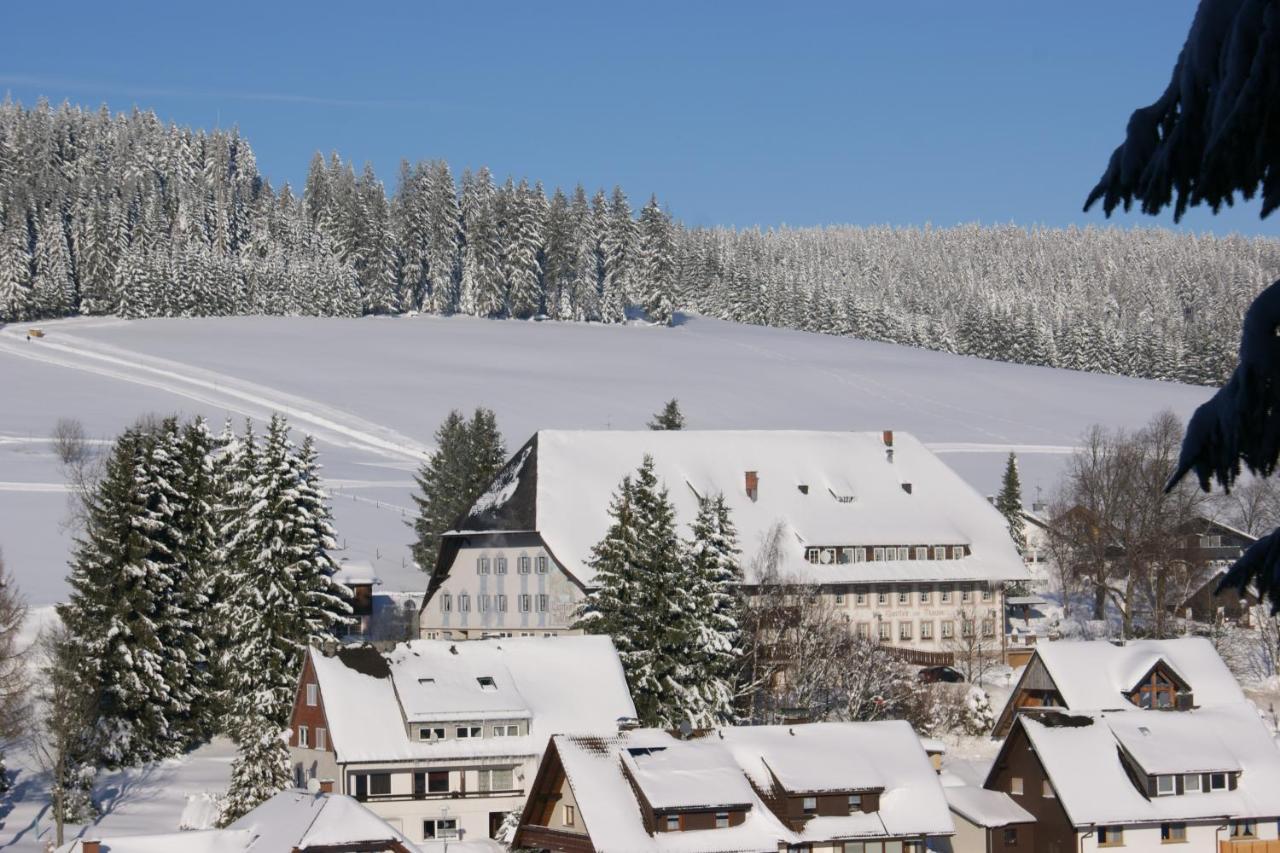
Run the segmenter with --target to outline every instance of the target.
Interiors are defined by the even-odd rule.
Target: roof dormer
[[[1124,694],[1129,701],[1141,708],[1159,710],[1189,710],[1193,705],[1193,696],[1190,686],[1161,658]]]

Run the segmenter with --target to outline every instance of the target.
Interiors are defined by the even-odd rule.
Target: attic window
[[[800,493],[805,495],[809,495],[809,486],[806,484],[799,484],[797,487]]]
[[[485,676],[476,678],[481,690],[496,691],[496,683],[493,677]]]
[[[841,503],[852,503],[855,499],[853,495],[848,495],[838,494],[828,487],[829,494],[836,500]]]
[[[628,753],[633,757],[638,757],[645,756],[661,752],[665,750],[665,747],[632,747],[627,749]]]
[[[418,683],[425,686],[428,685],[432,685],[435,683],[435,679],[432,677],[423,677],[418,679]]]

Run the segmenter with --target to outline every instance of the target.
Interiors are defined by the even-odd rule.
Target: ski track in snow
[[[182,363],[148,356],[60,332],[58,343],[47,340],[23,341],[23,331],[0,330],[0,353],[91,373],[164,391],[216,408],[264,420],[274,411],[288,416],[294,424],[329,444],[358,448],[389,459],[421,461],[429,448],[395,431],[310,399]]]

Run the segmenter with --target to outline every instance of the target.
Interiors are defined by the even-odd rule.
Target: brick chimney
[[[319,788],[321,793],[332,794],[334,789],[334,781],[331,779],[322,779],[319,783]]]
[[[883,442],[886,447],[892,448],[894,443],[894,434],[893,430],[884,430],[882,434]]]
[[[746,494],[753,502],[757,500],[759,484],[758,472],[754,471],[746,471],[744,477]]]
[[[85,853],[100,853],[100,840],[81,840],[81,850]]]

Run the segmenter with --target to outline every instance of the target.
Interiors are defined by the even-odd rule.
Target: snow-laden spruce
[[[693,542],[684,542],[677,533],[674,510],[664,487],[657,480],[652,457],[646,456],[634,476],[625,476],[614,495],[610,509],[611,524],[603,539],[591,551],[596,587],[581,603],[576,626],[588,633],[611,635],[621,658],[640,721],[646,725],[671,728],[686,724],[698,729],[730,722],[737,718],[733,706],[740,649],[736,591],[736,537],[723,500],[707,499],[693,529]]]

